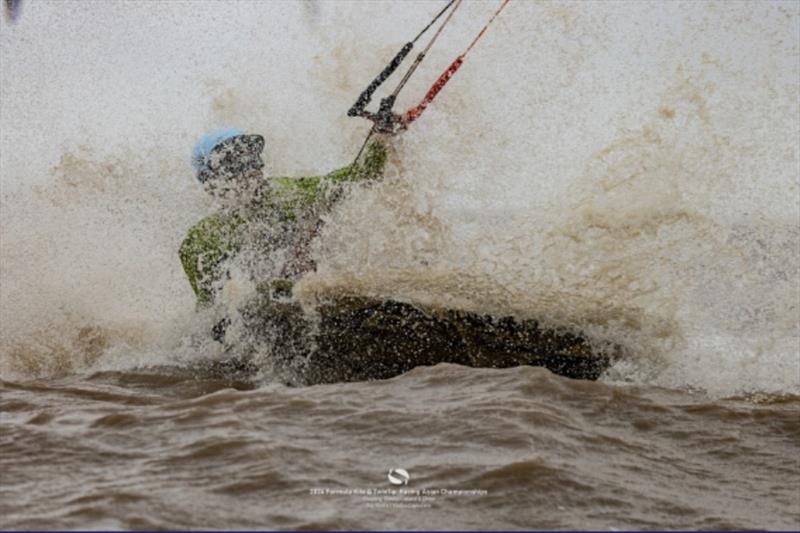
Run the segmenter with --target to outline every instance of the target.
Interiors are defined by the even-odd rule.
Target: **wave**
[[[584,9],[521,3],[496,29],[423,118],[396,142],[387,179],[373,188],[357,189],[329,216],[315,251],[319,270],[299,283],[295,294],[308,305],[323,291],[366,291],[380,296],[532,318],[624,346],[630,355],[609,371],[607,379],[698,389],[714,395],[800,392],[800,234],[797,61],[797,7],[777,3],[757,12],[744,4],[713,16],[724,20],[710,38],[703,22],[714,6],[596,6]],[[140,53],[114,47],[98,54],[105,37],[97,34],[85,50],[62,34],[45,36],[34,12],[3,36],[3,98],[0,326],[0,374],[44,375],[188,360],[215,353],[215,344],[197,341],[213,318],[196,314],[175,251],[188,226],[212,208],[193,182],[186,158],[196,133],[225,122],[265,134],[271,174],[323,172],[348,160],[363,131],[341,115],[400,34],[396,24],[368,38],[364,48],[348,48],[350,27],[378,17],[374,7],[295,6],[263,13],[225,12],[222,25],[257,27],[252,43],[208,43],[202,66],[188,60],[198,51],[169,29],[186,6],[165,6],[154,29],[176,59],[151,51],[186,79],[168,79],[170,90],[138,84],[139,93],[122,90],[143,67]],[[79,17],[114,28],[152,21],[149,10],[133,10],[120,18],[110,11],[76,14],[52,4],[41,8],[70,28],[81,23]],[[99,82],[97,96],[78,82],[110,57],[124,66]],[[446,62],[459,37],[473,34],[466,16],[431,62],[429,75]],[[207,21],[184,19],[191,35],[208,33]],[[412,27],[415,13],[398,5],[390,12]],[[62,86],[34,83],[48,71],[65,78]],[[654,33],[640,29],[663,15],[673,22]],[[73,71],[52,64],[72,51]],[[27,45],[43,55],[23,65]],[[408,94],[423,90],[423,80],[412,81]],[[766,27],[782,34],[783,41],[772,40]],[[308,79],[302,90],[286,80]],[[481,4],[464,7],[478,18]]]

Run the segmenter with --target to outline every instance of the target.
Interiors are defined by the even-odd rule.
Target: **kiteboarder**
[[[374,140],[367,148],[362,158],[352,164],[324,175],[297,178],[285,177],[264,178],[261,154],[266,143],[261,135],[245,134],[239,130],[228,128],[213,131],[200,138],[193,151],[192,162],[198,180],[219,205],[219,210],[192,226],[180,247],[179,254],[185,272],[201,308],[211,305],[224,284],[231,261],[242,253],[256,254],[260,260],[267,260],[275,250],[285,249],[289,252],[283,263],[273,265],[273,274],[289,282],[315,266],[308,253],[308,244],[318,228],[320,215],[342,196],[349,183],[376,180],[382,176],[387,157],[387,146],[384,138]]]
[[[192,155],[192,162],[198,180],[220,205],[220,209],[191,228],[179,251],[181,261],[200,308],[210,307],[230,276],[233,263],[244,268],[261,293],[278,289],[286,294],[296,278],[315,267],[309,252],[309,244],[320,227],[322,214],[347,191],[347,182],[366,182],[381,178],[387,158],[387,139],[404,130],[419,117],[463,63],[465,57],[509,0],[502,0],[500,7],[463,53],[440,75],[420,103],[399,115],[392,109],[399,93],[420,64],[463,0],[450,0],[415,38],[404,46],[360,95],[348,112],[348,116],[367,118],[374,123],[352,164],[325,175],[299,178],[279,177],[264,179],[262,155],[265,138],[230,128],[212,131],[197,142]],[[381,100],[378,111],[373,113],[366,109],[375,91],[400,65],[419,39],[449,9],[448,14],[426,46],[418,55],[393,92]],[[222,340],[229,321],[226,317],[214,327],[214,339]]]

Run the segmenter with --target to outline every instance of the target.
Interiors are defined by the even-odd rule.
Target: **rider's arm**
[[[345,181],[350,181],[373,180],[378,179],[382,176],[387,158],[387,147],[382,143],[377,141],[370,144],[367,148],[363,159],[355,164],[344,167],[328,174],[322,178],[332,183],[337,183]]]
[[[281,177],[271,178],[276,188],[275,192],[276,198],[289,219],[296,216],[295,212],[310,207],[323,199],[324,193],[333,185],[343,183],[378,179],[382,176],[387,156],[387,149],[381,142],[373,142],[367,148],[363,159],[355,164],[346,166],[322,176],[302,177],[303,178]]]
[[[179,248],[179,255],[184,271],[197,298],[198,307],[206,307],[214,301],[214,285],[223,273],[220,271],[222,262],[232,254],[238,247],[235,236],[235,224],[221,215],[215,214],[204,219],[191,227],[186,237]]]

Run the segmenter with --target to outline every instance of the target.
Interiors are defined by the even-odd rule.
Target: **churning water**
[[[340,289],[414,302],[529,318],[623,347],[625,355],[598,383],[570,381],[537,369],[477,370],[446,365],[419,368],[394,380],[288,389],[265,378],[257,384],[202,378],[189,371],[196,360],[219,356],[219,345],[204,339],[214,317],[198,314],[175,252],[189,225],[214,209],[192,176],[188,157],[196,136],[212,127],[233,125],[265,136],[268,173],[291,176],[325,172],[351,161],[369,125],[344,116],[357,95],[386,62],[440,8],[441,2],[197,2],[182,2],[26,3],[17,23],[0,25],[0,405],[2,409],[0,527],[417,528],[800,527],[800,68],[800,9],[796,2],[750,3],[543,2],[513,0],[429,110],[394,143],[388,177],[374,188],[354,190],[331,214],[314,248],[319,269],[299,282],[294,296],[310,304],[319,292]],[[465,2],[401,97],[399,109],[411,106],[489,18],[496,2]],[[473,490],[479,494],[434,494],[416,501],[353,494],[316,494],[313,490],[392,489],[385,475],[391,467],[409,470],[408,490]],[[234,277],[224,296],[232,307],[251,290]]]

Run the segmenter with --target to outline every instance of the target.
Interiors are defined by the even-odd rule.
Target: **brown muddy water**
[[[800,514],[800,398],[793,396],[710,401],[706,396],[658,388],[569,380],[534,367],[492,370],[442,365],[420,368],[392,380],[295,388],[204,380],[178,369],[96,373],[86,377],[2,383],[0,454],[2,527],[8,529],[110,528],[115,529],[296,529],[495,529],[629,529],[633,528],[734,529],[798,529]],[[407,485],[394,486],[388,479],[390,468],[408,471]]]

